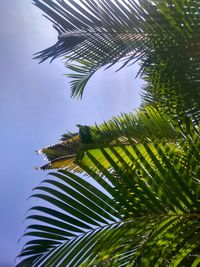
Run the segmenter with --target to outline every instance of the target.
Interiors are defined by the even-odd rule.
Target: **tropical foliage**
[[[79,4],[75,1],[34,0],[33,2],[46,13],[48,17],[54,24],[54,26],[58,32],[58,42],[53,46],[37,54],[35,57],[43,61],[49,58],[53,59],[60,56],[65,56],[66,60],[66,66],[76,73],[67,75],[72,78],[71,85],[72,95],[81,97],[85,86],[88,80],[95,71],[104,66],[109,67],[117,62],[121,62],[121,68],[125,66],[130,65],[139,60],[141,66],[140,73],[147,82],[143,93],[144,95],[143,99],[144,103],[158,103],[164,110],[176,115],[185,112],[199,115],[200,103],[199,85],[200,81],[199,70],[200,66],[199,57],[199,52],[200,48],[199,39],[200,13],[199,15],[200,3],[198,0],[144,0],[137,1],[133,0],[124,1],[116,0],[97,0],[90,1],[86,0],[79,1]]]
[[[21,256],[30,256],[22,264],[29,262],[29,266],[150,266],[179,266],[197,266],[200,262],[200,237],[199,224],[200,214],[199,205],[200,199],[199,168],[198,163],[200,159],[199,150],[200,146],[199,129],[189,120],[184,125],[178,125],[162,117],[154,110],[149,108],[142,118],[141,125],[147,135],[136,138],[132,135],[135,125],[139,129],[137,120],[131,124],[123,137],[116,136],[112,141],[108,140],[107,144],[100,142],[100,134],[104,135],[111,130],[104,126],[96,129],[99,135],[99,140],[94,144],[82,141],[82,148],[76,152],[76,163],[73,162],[73,169],[78,170],[74,167],[77,163],[79,170],[93,177],[97,185],[87,177],[82,178],[66,170],[72,168],[70,161],[61,166],[66,169],[52,174],[52,178],[45,180],[42,185],[36,188],[38,192],[32,195],[53,205],[50,209],[47,205],[34,207],[30,210],[38,213],[27,217],[37,222],[29,225],[26,235],[35,236],[34,240],[28,242]],[[123,125],[119,123],[113,125],[113,136],[116,129]],[[58,157],[57,164],[63,164]],[[59,147],[52,147],[59,152]],[[156,121],[158,128],[153,126]]]
[[[143,91],[143,102],[141,107],[136,113],[123,114],[97,126],[79,126],[79,132],[64,134],[59,143],[41,150],[49,162],[40,169],[59,169],[37,187],[32,197],[39,199],[45,204],[32,207],[27,218],[30,222],[25,235],[31,237],[24,247],[20,255],[23,259],[18,266],[133,266],[200,266],[200,181],[199,177],[200,145],[199,116],[200,106],[199,47],[200,2],[195,0],[143,0],[139,1],[85,0],[76,1],[72,0],[33,0],[34,4],[44,11],[52,22],[59,35],[58,43],[36,55],[41,61],[62,56],[66,58],[66,66],[74,73],[70,73],[72,96],[81,96],[89,78],[101,67],[109,67],[117,62],[121,62],[121,68],[131,65],[137,60],[141,66],[140,73],[146,82]]]

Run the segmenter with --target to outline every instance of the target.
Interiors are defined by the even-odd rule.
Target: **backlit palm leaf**
[[[143,110],[137,111],[135,116],[133,113],[127,114],[123,114],[120,116],[114,117],[110,120],[98,126],[79,126],[79,133],[75,134],[71,137],[68,135],[63,137],[61,143],[42,149],[41,152],[45,154],[47,158],[50,162],[42,167],[43,170],[48,169],[63,169],[81,171],[81,168],[75,164],[75,157],[79,158],[83,156],[85,150],[93,148],[92,152],[101,157],[101,153],[98,148],[110,146],[114,147],[123,154],[123,150],[119,146],[119,144],[127,144],[126,148],[132,151],[131,148],[130,143],[135,143],[139,147],[141,147],[140,143],[144,141],[152,142],[152,138],[160,141],[163,140],[167,140],[170,142],[175,142],[178,138],[174,123],[168,116],[161,114],[153,107],[145,107]],[[88,165],[90,161],[85,154],[84,160]],[[105,160],[105,164],[108,165]]]
[[[76,161],[85,172],[92,177],[96,184],[91,180],[84,179],[66,171],[61,171],[54,173],[52,178],[45,180],[42,185],[36,188],[37,192],[33,196],[41,199],[51,204],[33,207],[28,219],[36,221],[30,224],[25,235],[34,237],[35,239],[27,243],[20,255],[25,258],[19,266],[36,266],[145,266],[198,266],[200,258],[200,211],[199,207],[200,199],[199,168],[198,163],[200,159],[199,152],[200,143],[198,128],[189,130],[184,125],[176,129],[177,135],[183,135],[173,146],[167,140],[151,143],[144,141],[139,148],[136,143],[131,143],[131,148],[134,153],[129,153],[125,144],[121,144],[123,154],[114,148],[100,149],[102,155],[100,159],[88,149],[86,155],[99,171],[94,170],[81,159]],[[105,158],[111,168],[106,168],[102,162]],[[176,153],[174,146],[179,147],[181,153]],[[129,158],[130,164],[126,162],[125,157]]]
[[[79,2],[66,0],[34,0],[34,3],[47,14],[48,18],[52,21],[59,34],[59,40],[55,45],[39,53],[37,57],[42,61],[48,58],[55,58],[61,56],[67,56],[67,61],[66,66],[76,73],[68,75],[72,78],[71,85],[73,96],[82,96],[85,85],[92,74],[97,70],[103,66],[110,66],[122,60],[122,67],[139,60],[141,65],[140,73],[147,82],[143,94],[143,102],[148,103],[155,102],[169,113],[175,115],[186,113],[195,115],[199,121],[199,105],[200,101],[199,84],[200,78],[199,73],[200,63],[199,59],[200,51],[199,39],[200,15],[200,2],[196,0],[158,0],[139,0],[138,2],[134,0],[130,0],[122,2],[118,0],[114,1],[108,0],[88,1],[84,0]],[[78,60],[77,64],[68,62]]]

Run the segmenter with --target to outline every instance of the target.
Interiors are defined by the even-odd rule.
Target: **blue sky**
[[[56,143],[61,135],[67,131],[77,131],[76,124],[90,125],[95,123],[100,123],[122,112],[128,112],[139,106],[141,81],[134,78],[137,72],[137,65],[116,73],[112,69],[97,72],[89,82],[82,100],[75,100],[70,98],[70,91],[67,79],[64,75],[67,71],[61,61],[57,59],[52,65],[47,62],[39,65],[32,57],[34,53],[42,50],[56,41],[56,32],[51,28],[51,23],[41,16],[41,11],[31,4],[31,0],[0,0],[1,7],[0,24],[0,51],[1,55],[0,66],[0,119],[1,123],[0,138],[1,155],[0,166],[1,173],[0,186],[1,190],[0,197],[0,212],[1,216],[0,225],[0,267],[7,267],[14,266],[14,260],[23,243],[16,244],[24,231],[26,224],[23,222],[27,209],[31,207],[33,200],[27,201],[33,187],[37,186],[46,176],[46,172],[36,171],[35,167],[44,164],[43,159],[34,152],[38,149]]]

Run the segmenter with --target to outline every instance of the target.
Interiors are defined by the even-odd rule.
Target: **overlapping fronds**
[[[200,98],[199,86],[200,88],[200,77],[199,73],[200,65],[200,11],[200,2],[196,0],[150,0],[129,0],[124,2],[117,0],[80,1],[68,0],[33,0],[34,4],[44,11],[49,19],[54,23],[54,27],[57,29],[59,36],[58,42],[53,46],[37,54],[37,56],[41,61],[51,58],[53,59],[60,56],[67,56],[67,61],[66,66],[74,72],[68,76],[72,78],[72,95],[77,96],[82,96],[84,88],[88,80],[95,71],[104,66],[110,66],[121,60],[122,67],[129,65],[138,60],[140,61],[141,67],[140,73],[147,82],[143,94],[143,102],[148,103],[155,102],[172,114],[181,115],[184,113],[196,115],[199,120]]]
[[[112,65],[122,59],[127,58],[125,62],[128,62],[131,56],[133,61],[141,57],[141,48],[145,49],[145,45],[146,33],[143,33],[142,27],[143,21],[137,16],[141,15],[137,10],[138,6],[133,2],[124,5],[119,1],[82,1],[78,3],[75,1],[33,0],[34,4],[44,11],[49,19],[54,23],[54,26],[58,32],[58,42],[51,47],[37,54],[36,57],[42,61],[51,58],[53,59],[60,56],[67,56],[67,61],[66,66],[76,73],[67,75],[73,79],[72,83],[72,95],[77,96],[82,96],[85,85],[92,74],[101,67],[108,64]],[[76,64],[67,62],[69,61],[76,61]],[[141,10],[142,14],[146,17],[145,12]]]
[[[149,106],[137,111],[136,114],[131,113],[127,114],[123,114],[120,116],[114,117],[110,120],[98,126],[79,126],[79,133],[72,135],[72,138],[68,135],[62,138],[62,142],[52,146],[42,149],[41,152],[45,154],[47,158],[50,162],[47,164],[41,167],[41,169],[64,169],[77,171],[81,172],[81,168],[75,163],[75,159],[83,156],[85,151],[92,148],[94,153],[99,154],[99,147],[105,147],[111,146],[116,148],[122,152],[118,144],[125,144],[129,150],[130,148],[130,144],[134,143],[140,146],[140,143],[144,141],[149,143],[156,140],[167,140],[171,143],[175,142],[178,138],[176,130],[177,125],[170,117],[160,113],[156,108]],[[87,157],[84,158],[87,162]]]
[[[152,143],[144,141],[139,146],[134,142],[130,143],[130,150],[122,141],[120,148],[123,153],[114,147],[100,148],[101,158],[89,150],[85,152],[91,163],[98,171],[94,169],[84,161],[84,157],[77,160],[77,164],[96,181],[96,187],[93,181],[81,178],[67,171],[61,171],[53,173],[53,177],[45,180],[36,190],[33,197],[39,198],[46,202],[43,206],[37,206],[32,208],[28,217],[31,221],[25,234],[34,238],[32,241],[28,241],[21,254],[23,261],[17,266],[69,266],[73,267],[84,266],[188,266],[198,266],[200,262],[200,196],[199,163],[200,157],[199,152],[200,146],[199,129],[190,122],[190,127],[183,125],[175,129],[179,138],[176,143],[172,144],[166,139]],[[111,168],[105,167],[103,163],[106,159]],[[177,154],[176,148],[181,152]]]
[[[140,72],[146,81],[143,96],[144,107],[136,114],[123,114],[99,126],[79,126],[79,132],[74,134],[69,133],[64,135],[60,143],[42,150],[50,162],[41,169],[64,169],[55,173],[36,188],[32,197],[42,200],[45,204],[35,206],[30,210],[27,219],[31,221],[24,235],[33,238],[25,244],[20,256],[23,260],[17,266],[73,267],[102,266],[118,267],[125,266],[200,266],[200,166],[200,146],[199,117],[200,103],[199,84],[200,80],[199,71],[200,66],[199,51],[200,2],[195,0],[138,0],[115,1],[109,0],[33,0],[34,4],[43,10],[54,25],[59,35],[58,42],[53,46],[41,52],[37,56],[41,61],[65,55],[67,61],[66,66],[74,72],[69,75],[72,79],[72,95],[82,96],[85,85],[93,73],[103,66],[110,66],[121,60],[122,67],[132,64],[135,61],[140,60],[141,68]],[[71,171],[83,172],[89,176],[84,178],[74,175]],[[154,104],[147,108],[146,103]]]

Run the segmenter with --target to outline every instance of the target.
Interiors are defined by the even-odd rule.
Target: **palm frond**
[[[96,181],[96,187],[93,181],[87,181],[67,171],[61,171],[54,173],[52,178],[45,180],[43,184],[35,189],[40,192],[32,196],[41,199],[53,206],[53,208],[46,205],[33,207],[28,218],[37,222],[29,225],[25,236],[32,236],[34,239],[26,244],[21,254],[24,259],[20,266],[45,266],[100,266],[104,264],[111,266],[193,266],[197,266],[200,257],[199,253],[200,247],[200,212],[199,207],[200,199],[199,164],[200,156],[198,152],[200,147],[199,131],[196,125],[192,130],[192,121],[189,129],[185,124],[176,129],[179,139],[173,146],[165,139],[155,143],[142,142],[140,147],[132,141],[130,145],[133,153],[130,153],[125,144],[121,143],[120,147],[123,153],[115,148],[99,148],[102,154],[100,158],[90,150],[86,151],[88,157],[98,171],[95,170],[82,159],[76,161],[84,171]],[[103,160],[109,162],[110,168],[104,167]],[[175,152],[177,146],[181,153]],[[125,158],[129,158],[129,164]],[[104,192],[100,189],[104,187]]]
[[[199,1],[193,0],[184,1],[168,0],[153,1],[145,0],[136,2],[132,0],[121,3],[121,1],[102,0],[98,1],[82,1],[78,4],[76,1],[50,0],[34,0],[34,4],[44,11],[53,23],[59,34],[59,40],[55,45],[37,54],[36,58],[42,61],[48,58],[55,58],[61,56],[66,56],[68,61],[65,65],[76,72],[69,75],[72,79],[71,83],[72,87],[72,95],[77,96],[82,96],[84,88],[88,80],[95,71],[104,66],[110,66],[122,60],[122,67],[129,65],[140,59],[141,68],[140,73],[147,83],[144,89],[143,97],[143,101],[148,104],[154,102],[165,108],[167,112],[175,115],[184,113],[193,114],[199,120],[200,101],[199,86],[199,61],[200,50],[199,41],[199,34],[200,16],[199,11],[200,5]],[[77,63],[70,63],[69,61],[77,61]]]
[[[146,38],[145,34],[141,36],[138,33],[143,31],[136,27],[136,24],[138,27],[141,23],[137,17],[136,4],[125,6],[118,1],[114,3],[111,1],[83,1],[78,4],[74,1],[69,1],[37,0],[33,3],[44,11],[53,23],[59,35],[59,40],[55,45],[37,54],[36,57],[42,61],[51,58],[53,59],[60,56],[67,56],[67,59],[71,61],[77,61],[82,60],[83,64],[87,69],[88,61],[90,64],[90,69],[89,74],[82,75],[82,80],[86,80],[86,76],[90,76],[98,69],[107,64],[112,64],[127,56],[131,53],[133,60],[140,57],[136,43],[141,43],[141,40]],[[80,83],[76,82],[76,78],[75,76],[73,95],[82,96],[76,90],[80,91]],[[79,66],[72,65],[74,66],[74,71],[79,73],[81,72]],[[66,66],[71,68],[68,62]],[[74,79],[73,73],[70,77]],[[111,14],[114,10],[115,14]],[[116,13],[118,17],[116,19]]]
[[[65,64],[68,69],[74,73],[68,74],[65,75],[70,78],[71,78],[70,84],[71,86],[71,96],[74,97],[82,97],[84,89],[87,83],[90,78],[100,67],[96,66],[96,62],[94,60],[93,62],[86,60],[78,60],[77,58],[76,63],[77,64],[67,62]]]
[[[44,11],[58,32],[59,40],[55,45],[41,52],[37,56],[41,61],[65,55],[69,69],[75,73],[70,74],[73,95],[82,96],[84,88],[88,80],[95,71],[104,66],[108,67],[122,60],[122,67],[132,64],[135,60],[140,60],[141,68],[140,72],[146,80],[143,99],[145,105],[150,102],[154,107],[144,107],[136,114],[124,114],[98,126],[79,126],[79,133],[64,135],[60,143],[42,150],[50,162],[42,169],[55,168],[63,168],[38,186],[32,197],[42,200],[45,204],[32,207],[26,220],[31,220],[24,235],[33,239],[27,242],[19,256],[23,259],[17,266],[23,267],[28,266],[96,266],[198,266],[200,261],[200,196],[199,163],[200,159],[199,106],[199,46],[200,2],[193,0],[158,0],[140,0],[138,4],[134,1],[84,0],[78,2],[74,0],[34,0],[34,4]],[[86,173],[89,177],[81,178],[68,170]]]
[[[127,149],[131,150],[130,145],[131,141],[140,147],[140,143],[144,141],[148,142],[152,142],[152,140],[167,140],[170,142],[175,142],[178,138],[178,136],[175,127],[178,125],[172,121],[170,117],[160,113],[156,108],[149,106],[135,112],[136,114],[131,113],[127,114],[123,114],[120,116],[114,117],[110,120],[98,126],[83,126],[79,125],[79,133],[73,135],[72,138],[63,138],[61,143],[42,149],[41,152],[45,154],[47,158],[50,162],[47,164],[41,167],[41,169],[58,169],[60,168],[80,172],[81,168],[75,163],[75,159],[83,157],[85,151],[89,149],[93,149],[92,151],[101,157],[98,147],[105,147],[112,146],[123,152],[120,147],[122,143],[127,145]],[[84,159],[87,163],[90,160],[85,156]]]

